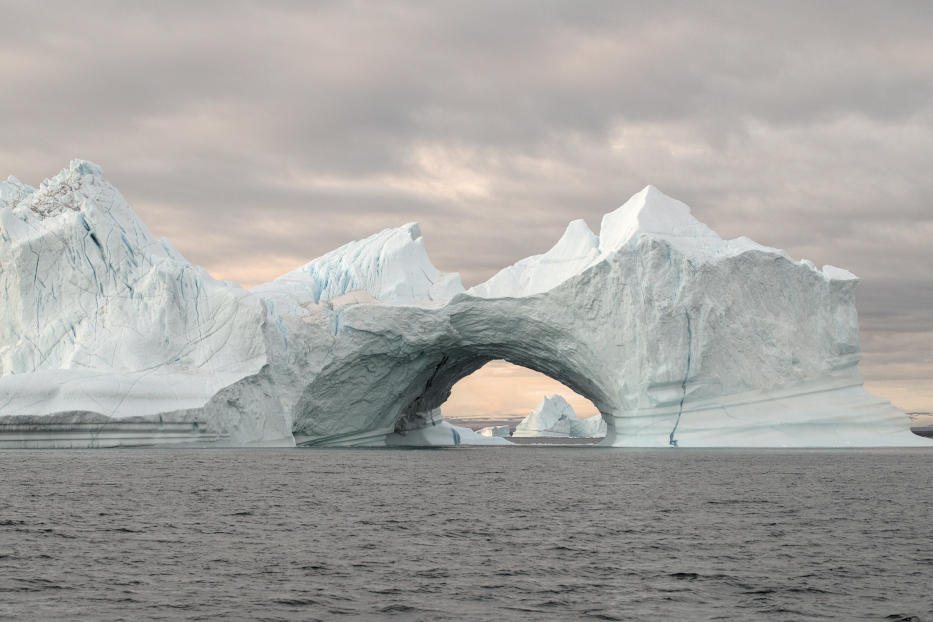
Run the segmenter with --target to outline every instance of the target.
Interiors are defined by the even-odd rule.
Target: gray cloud
[[[725,237],[744,235],[818,262],[845,266],[863,277],[859,298],[868,374],[933,384],[930,374],[933,210],[933,40],[929,36],[933,5],[921,2],[663,3],[472,2],[468,3],[172,3],[87,2],[53,7],[15,3],[0,5],[0,170],[36,184],[78,156],[97,161],[157,234],[168,236],[191,260],[226,278],[252,284],[380,228],[420,220],[435,264],[474,283],[523,256],[547,250],[570,219],[584,217],[595,230],[601,216],[649,182],[692,205],[696,214]]]

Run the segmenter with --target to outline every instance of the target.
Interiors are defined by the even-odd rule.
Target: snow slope
[[[254,289],[255,293],[267,298],[290,297],[300,305],[336,302],[348,294],[357,293],[354,302],[361,301],[400,305],[442,304],[463,290],[459,274],[441,274],[428,259],[418,223],[411,223],[395,229],[387,229],[360,241],[351,242],[265,284]]]
[[[487,281],[470,289],[469,294],[486,298],[528,296],[545,292],[598,263],[607,260],[630,245],[635,245],[641,237],[647,236],[664,241],[695,261],[706,262],[752,250],[757,250],[785,256],[782,251],[762,246],[747,238],[724,241],[705,225],[694,218],[686,204],[665,195],[650,184],[633,196],[620,207],[602,218],[599,237],[581,220],[572,221],[558,242],[546,253],[526,258],[502,270]]]

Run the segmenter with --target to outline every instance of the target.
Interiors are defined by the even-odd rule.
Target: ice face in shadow
[[[454,384],[492,359],[501,359],[544,373],[595,403],[607,425],[606,446],[787,446],[906,445],[930,442],[909,433],[909,419],[886,401],[866,393],[861,383],[854,275],[830,265],[822,269],[746,239],[723,240],[692,216],[688,207],[649,186],[603,218],[598,238],[581,220],[573,222],[552,250],[509,267],[465,293],[458,276],[441,274],[428,259],[417,224],[388,230],[342,247],[252,291],[215,280],[149,232],[94,164],[79,161],[35,190],[10,178],[0,189],[0,420],[26,422],[140,421],[154,423],[195,422],[225,444],[272,443],[330,446],[403,444],[422,445],[501,441],[450,426],[439,413]]]

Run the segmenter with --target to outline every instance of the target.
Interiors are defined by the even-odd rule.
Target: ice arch
[[[547,374],[500,359],[493,359],[472,373],[462,378],[451,387],[449,396],[441,406],[444,418],[456,425],[473,428],[485,420],[491,425],[499,425],[493,422],[504,419],[515,425],[533,410],[548,396],[557,396],[568,404],[578,419],[583,420],[593,417],[592,425],[603,420],[593,402]],[[555,408],[562,405],[555,401]],[[605,429],[600,437],[605,437]],[[575,431],[582,433],[581,428]]]
[[[550,252],[520,261],[479,286],[432,304],[383,296],[374,288],[366,290],[380,302],[340,307],[333,359],[304,389],[294,411],[294,434],[299,443],[340,444],[379,443],[385,435],[433,424],[453,384],[491,359],[500,358],[547,374],[594,402],[609,426],[605,444],[617,446],[808,446],[913,444],[906,418],[890,404],[865,392],[858,368],[859,346],[854,300],[855,276],[829,265],[820,270],[807,261],[793,262],[782,252],[742,238],[726,241],[691,216],[689,208],[649,186],[603,219],[598,237],[581,221],[574,221]],[[360,387],[358,394],[346,395],[347,386]]]
[[[132,441],[138,444],[147,433],[166,435],[165,425],[188,423],[193,430],[176,441],[213,439],[228,444],[378,445],[437,423],[437,409],[455,382],[493,357],[546,373],[594,402],[610,426],[606,444],[649,446],[771,446],[904,445],[929,443],[909,433],[909,419],[885,401],[865,392],[858,366],[860,355],[854,296],[857,278],[843,269],[792,260],[784,253],[743,238],[724,240],[692,216],[688,207],[649,186],[603,218],[598,236],[581,221],[573,221],[553,249],[507,267],[486,282],[464,292],[457,274],[442,274],[428,261],[419,227],[413,223],[352,242],[252,291],[214,279],[185,260],[166,240],[156,240],[95,164],[78,160],[36,189],[9,178],[0,188],[0,424],[97,426],[117,421],[144,428]]]
[[[295,438],[299,444],[378,444],[386,434],[408,432],[437,422],[441,405],[447,400],[454,385],[490,361],[500,359],[540,372],[562,383],[593,402],[607,420],[619,409],[607,387],[611,380],[601,370],[599,356],[586,341],[578,339],[558,322],[536,313],[534,301],[486,300],[463,296],[446,307],[420,319],[422,329],[432,320],[442,330],[428,331],[434,340],[412,339],[412,331],[391,332],[367,343],[367,351],[350,356],[323,370],[304,390],[296,409]],[[348,310],[345,327],[352,332],[355,320],[353,310]],[[347,386],[355,387],[353,396],[347,396]],[[401,310],[381,310],[394,315]]]

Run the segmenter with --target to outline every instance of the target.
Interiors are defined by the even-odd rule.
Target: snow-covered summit
[[[547,291],[646,237],[660,239],[696,262],[710,262],[752,250],[786,256],[783,251],[758,244],[744,236],[733,240],[723,240],[710,228],[695,218],[686,204],[668,196],[650,184],[629,199],[617,209],[603,216],[598,237],[580,220],[572,221],[557,244],[544,254],[529,257],[503,269],[487,281],[467,290],[470,295],[489,298],[529,296]]]
[[[445,303],[463,289],[458,273],[444,274],[437,270],[428,257],[418,223],[410,223],[397,228],[387,229],[361,240],[348,243],[268,283],[253,288],[254,293],[271,298],[290,297],[301,306],[331,301],[354,292],[365,292],[371,300],[388,304],[409,305]]]
[[[141,260],[151,263],[166,260],[188,263],[167,240],[155,238],[116,189],[104,179],[101,167],[89,161],[76,159],[56,175],[43,181],[37,188],[24,184],[14,177],[0,183],[0,235],[7,241],[17,240],[30,241],[61,239],[75,233],[83,244],[89,242],[96,246],[111,259],[111,266],[118,271],[123,269],[123,260],[135,267]]]
[[[600,227],[599,246],[603,253],[613,252],[640,235],[647,235],[651,234],[668,238],[697,238],[712,243],[720,241],[719,236],[708,227],[693,216],[689,207],[682,202],[666,195],[652,185],[648,185],[630,198],[619,208],[603,216]]]
[[[29,211],[42,218],[51,218],[68,211],[80,211],[84,202],[97,196],[103,188],[103,171],[99,166],[89,161],[76,159],[56,175],[43,181],[37,189],[22,183],[11,175],[6,182],[0,183],[0,207],[8,207],[21,216],[26,216],[25,212]]]

